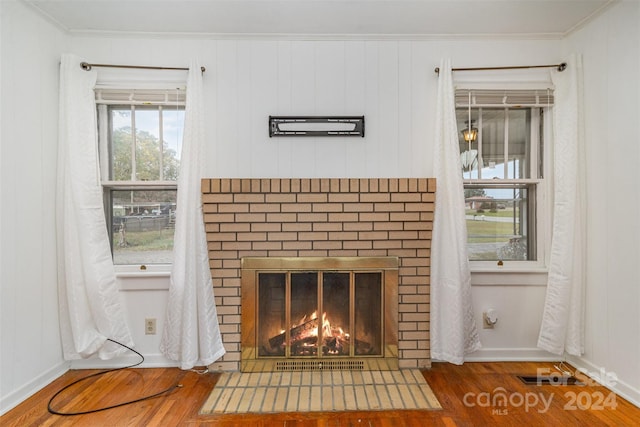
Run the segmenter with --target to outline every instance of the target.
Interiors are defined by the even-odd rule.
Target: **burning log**
[[[317,348],[316,350],[317,340],[317,336],[308,336],[306,337],[292,342],[291,350],[291,354],[297,356],[312,356],[317,354]]]
[[[337,337],[327,337],[324,339],[325,343],[323,346],[323,355],[337,355],[341,354],[344,350],[341,340]]]
[[[310,335],[314,328],[317,332],[318,324],[318,318],[314,318],[299,325],[292,327],[289,332],[292,344],[293,343]],[[273,348],[277,348],[283,345],[286,337],[285,332],[284,332],[269,339],[269,345]]]
[[[309,319],[305,316],[298,325],[292,326],[289,330],[289,336],[290,354],[293,356],[317,356],[319,351],[318,332],[320,320],[314,312]],[[327,319],[324,313],[322,323],[322,337],[321,350],[323,355],[338,356],[350,355],[350,336],[339,327],[333,327]],[[268,339],[270,349],[263,348],[263,353],[269,355],[280,355],[286,343],[286,332],[283,332]],[[357,355],[366,355],[375,354],[376,351],[370,343],[356,339],[354,353]]]

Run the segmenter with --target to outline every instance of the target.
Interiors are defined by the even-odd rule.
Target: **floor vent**
[[[275,371],[310,371],[333,370],[364,370],[364,362],[356,360],[351,361],[347,360],[340,360],[338,361],[281,361],[276,363]]]
[[[558,375],[543,375],[539,376],[533,375],[531,376],[521,375],[516,376],[526,385],[552,385],[556,386],[575,385],[585,385],[576,378],[572,376]]]

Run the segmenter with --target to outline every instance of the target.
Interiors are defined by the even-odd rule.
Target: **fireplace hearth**
[[[242,258],[241,280],[242,284],[242,353],[241,370],[245,372],[291,370],[349,369],[374,370],[398,369],[397,311],[398,305],[398,257],[346,257],[256,258]]]

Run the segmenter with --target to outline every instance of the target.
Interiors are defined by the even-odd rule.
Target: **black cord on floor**
[[[144,362],[144,356],[135,350],[121,343],[111,339],[106,339],[123,347],[140,356],[141,360],[135,364],[123,367],[110,369],[91,374],[81,378],[64,387],[54,394],[49,401],[47,409],[51,414],[65,416],[84,415],[98,412],[135,403],[146,400],[151,399],[170,392],[177,388],[182,387],[182,384],[176,384],[164,390],[154,394],[130,401],[125,402],[110,406],[87,411],[75,412],[61,412],[53,409],[52,404],[55,398],[63,392],[78,383],[90,378],[125,369],[132,368],[139,365]]]

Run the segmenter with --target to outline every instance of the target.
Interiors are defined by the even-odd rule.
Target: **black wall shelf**
[[[274,137],[285,136],[314,137],[357,136],[364,137],[364,116],[269,116],[269,136]]]

